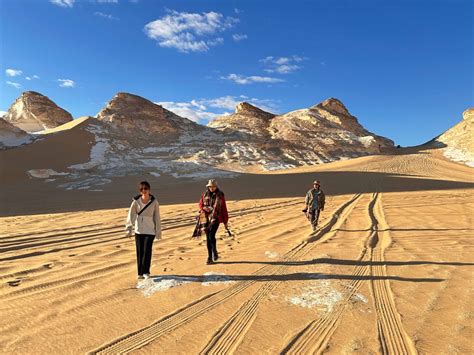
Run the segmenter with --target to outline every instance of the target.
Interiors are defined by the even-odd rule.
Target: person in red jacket
[[[207,187],[206,191],[202,193],[199,203],[199,208],[201,213],[205,213],[207,222],[207,225],[205,229],[207,242],[208,255],[207,264],[212,264],[219,258],[216,243],[216,233],[220,223],[224,223],[226,230],[228,227],[228,213],[224,194],[218,187],[216,179],[211,179],[206,186]]]

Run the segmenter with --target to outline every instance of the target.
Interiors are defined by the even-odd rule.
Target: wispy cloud
[[[26,76],[25,79],[28,80],[40,79],[41,78],[37,75],[33,75],[31,76]]]
[[[67,7],[72,8],[74,6],[75,0],[50,0],[50,4],[51,3],[58,6],[63,7]]]
[[[119,18],[112,15],[97,11],[98,12],[94,12],[94,15],[97,16],[110,20],[119,20]]]
[[[16,82],[6,81],[6,85],[7,84],[14,87],[18,89],[21,88],[21,84]]]
[[[94,0],[98,3],[116,3],[114,4],[118,3],[118,0]]]
[[[169,11],[169,14],[145,25],[144,30],[147,36],[152,39],[156,40],[161,47],[174,48],[183,53],[208,51],[213,46],[223,43],[223,39],[219,37],[214,37],[217,33],[222,32],[234,26],[240,20],[232,17],[226,17],[220,13],[215,12],[201,13],[190,13],[173,11]]]
[[[234,81],[235,83],[243,85],[257,83],[275,83],[284,82],[284,80],[277,78],[273,77],[255,76],[245,76],[237,74],[230,74],[226,76],[221,76],[221,79],[226,80]]]
[[[307,58],[294,55],[287,57],[277,57],[269,56],[265,58],[260,60],[266,67],[264,70],[269,73],[289,74],[303,68],[299,63],[307,59]]]
[[[6,69],[5,72],[6,75],[10,77],[14,77],[17,76],[22,75],[23,71],[22,70],[14,69]]]
[[[244,40],[248,38],[247,34],[233,34],[232,37],[235,42],[238,42]]]
[[[274,112],[278,111],[277,103],[273,100],[252,98],[243,95],[237,96],[232,96],[228,95],[215,98],[195,99],[188,102],[175,102],[171,101],[163,102],[155,102],[165,108],[181,116],[202,124],[206,124],[213,119],[219,116],[228,115],[234,112],[236,105],[242,101],[246,101],[267,111]]]
[[[75,87],[75,82],[73,80],[69,79],[58,79],[56,80],[60,83],[59,86],[62,87],[67,88],[71,88]]]

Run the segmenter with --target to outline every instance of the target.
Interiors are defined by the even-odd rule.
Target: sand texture
[[[221,227],[218,232],[218,248],[221,258],[215,265],[205,265],[207,254],[204,240],[191,239],[199,194],[205,182],[161,178],[151,181],[161,206],[163,239],[154,243],[151,279],[137,283],[134,240],[124,237],[124,220],[137,177],[119,178],[99,193],[77,191],[63,192],[51,185],[28,185],[11,178],[8,192],[3,188],[4,204],[0,221],[0,295],[1,299],[0,352],[15,354],[74,354],[93,353],[182,354],[213,353],[260,354],[264,353],[397,354],[466,354],[474,352],[474,305],[472,301],[474,261],[474,169],[448,161],[439,150],[405,149],[397,155],[365,157],[318,166],[265,174],[245,174],[220,180],[228,201],[232,238]],[[321,216],[318,229],[313,233],[302,211],[304,196],[314,178],[319,178],[327,195],[326,207]],[[53,169],[60,169],[63,163],[59,159]]]

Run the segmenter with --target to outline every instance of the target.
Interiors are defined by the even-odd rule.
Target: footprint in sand
[[[54,263],[47,263],[42,266],[45,268],[52,269],[54,267]]]
[[[15,287],[20,285],[20,284],[22,280],[21,279],[17,279],[15,280],[9,281],[7,282],[9,286]]]

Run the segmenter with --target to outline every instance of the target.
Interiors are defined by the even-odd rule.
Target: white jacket
[[[145,204],[141,200],[141,196],[136,196],[133,200],[129,210],[126,222],[126,229],[130,234],[132,231],[136,234],[144,234],[155,235],[155,239],[161,239],[161,222],[158,202],[151,194],[150,198],[152,202],[139,216],[138,214]]]

